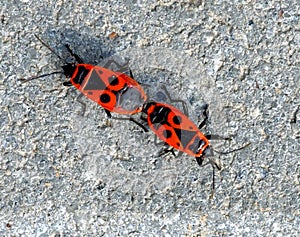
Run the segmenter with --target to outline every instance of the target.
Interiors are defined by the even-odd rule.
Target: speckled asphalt
[[[300,123],[300,5],[298,0],[284,1],[190,1],[62,1],[38,1],[18,0],[1,2],[0,15],[0,58],[0,236],[287,236],[300,236],[300,185],[299,181]],[[211,141],[215,150],[230,151],[250,142],[250,147],[225,155],[215,155],[214,159],[222,166],[221,171],[215,171],[215,191],[212,190],[212,166],[199,167],[192,157],[184,156],[176,158],[171,155],[159,156],[161,147],[154,145],[154,136],[150,133],[145,133],[132,122],[108,119],[102,108],[85,98],[86,112],[82,117],[81,106],[76,100],[79,91],[61,85],[66,79],[61,75],[54,75],[22,83],[19,79],[59,70],[63,62],[37,40],[34,33],[44,39],[60,57],[65,56],[63,44],[67,43],[88,63],[101,64],[110,57],[120,60],[130,59],[129,65],[136,79],[148,88],[148,92],[163,99],[162,85],[166,86],[172,97],[186,101],[191,119],[196,123],[200,122],[203,103],[209,104],[209,120],[205,128],[206,132],[232,137],[231,141]]]

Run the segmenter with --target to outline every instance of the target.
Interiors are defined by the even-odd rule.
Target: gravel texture
[[[1,38],[0,87],[0,236],[227,236],[300,236],[300,186],[299,182],[300,128],[300,5],[298,0],[278,1],[140,1],[38,1],[17,0],[1,2],[0,17]],[[59,70],[64,62],[37,40],[34,34],[46,41],[60,57],[66,59],[65,43],[69,44],[86,62],[101,65],[108,59],[113,58],[123,63],[128,57],[130,67],[136,79],[144,85],[151,96],[171,104],[163,90],[164,84],[172,98],[186,100],[190,118],[196,123],[200,122],[203,105],[209,103],[209,120],[204,131],[230,137],[232,141],[212,140],[212,147],[220,151],[230,151],[251,142],[250,147],[225,155],[215,154],[214,158],[222,167],[221,171],[215,171],[215,190],[212,189],[212,166],[199,167],[193,158],[184,155],[178,159],[170,155],[158,156],[162,147],[154,144],[154,136],[150,133],[145,133],[136,125],[127,121],[109,120],[103,110],[96,104],[85,99],[86,111],[83,117],[81,105],[76,101],[79,91],[61,85],[66,80],[63,75],[54,75],[22,83],[19,79]]]

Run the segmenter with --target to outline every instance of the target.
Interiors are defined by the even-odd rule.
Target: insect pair
[[[70,49],[69,45],[65,45],[67,50],[75,60],[75,62],[67,63],[62,66],[63,71],[54,72],[27,79],[27,81],[55,74],[62,74],[71,79],[63,83],[64,86],[73,86],[78,89],[81,93],[78,100],[85,108],[85,104],[79,99],[83,96],[85,96],[103,107],[107,115],[111,118],[111,112],[120,114],[131,115],[142,112],[146,115],[146,120],[150,128],[163,142],[172,148],[164,151],[173,152],[174,148],[179,151],[195,157],[201,167],[205,155],[211,156],[213,150],[210,146],[209,139],[220,139],[220,136],[205,135],[199,130],[204,126],[207,119],[207,114],[205,109],[204,114],[204,121],[197,127],[182,111],[171,105],[154,101],[149,101],[145,92],[141,86],[133,77],[130,69],[110,60],[102,67],[84,63],[82,59]],[[52,48],[36,36],[39,41],[59,58],[62,59]],[[130,117],[128,118],[120,118],[132,121],[139,125],[146,131],[148,130],[142,124]],[[117,71],[108,70],[108,67],[114,63],[121,69]],[[241,149],[251,144],[247,145],[229,152],[217,152],[221,154],[227,154]],[[208,162],[219,169],[221,168],[213,161],[210,158]]]

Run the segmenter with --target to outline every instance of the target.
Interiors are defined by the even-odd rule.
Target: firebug
[[[51,75],[60,73],[71,79],[63,83],[64,86],[70,86],[72,85],[82,93],[78,98],[79,102],[85,106],[80,100],[81,96],[85,96],[103,107],[108,116],[111,117],[110,111],[121,114],[134,114],[140,112],[144,103],[148,99],[143,89],[138,82],[134,80],[131,72],[129,69],[130,76],[126,74],[121,70],[116,72],[107,68],[110,64],[114,63],[121,68],[123,67],[113,60],[109,60],[104,67],[89,64],[85,64],[81,58],[70,49],[69,45],[65,44],[66,48],[73,58],[74,56],[75,62],[67,63],[62,66],[63,71],[54,72],[27,79],[26,81]],[[38,40],[59,58],[62,59],[52,48],[35,35]]]
[[[203,112],[204,120],[198,126],[189,119],[187,115],[175,107],[169,104],[152,101],[150,101],[144,104],[142,112],[146,114],[146,120],[150,128],[158,138],[162,140],[165,144],[170,146],[171,150],[164,150],[167,152],[173,152],[174,148],[179,151],[187,154],[196,158],[197,162],[201,167],[205,156],[213,156],[213,151],[220,154],[228,154],[242,149],[250,145],[249,143],[242,147],[225,152],[217,151],[210,146],[209,140],[213,139],[216,140],[230,140],[230,138],[225,138],[218,135],[205,135],[200,130],[205,124],[208,118],[206,110],[208,108],[206,104]],[[220,168],[213,160],[209,159],[209,163],[220,169]]]

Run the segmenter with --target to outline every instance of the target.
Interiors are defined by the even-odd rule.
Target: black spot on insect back
[[[182,121],[182,118],[179,116],[174,116],[173,119],[173,123],[177,125],[180,125]]]
[[[172,131],[168,130],[164,130],[163,132],[163,136],[167,139],[171,137],[172,135]]]
[[[100,101],[103,103],[109,103],[111,99],[109,95],[105,93],[100,96]]]

